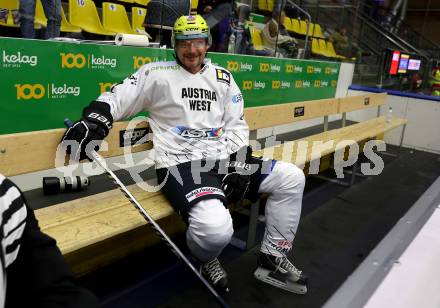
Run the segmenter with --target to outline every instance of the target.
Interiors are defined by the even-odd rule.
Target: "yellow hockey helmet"
[[[202,16],[198,15],[191,15],[187,16],[182,16],[177,19],[174,25],[172,36],[172,42],[175,46],[175,40],[186,40],[200,38],[204,38],[208,39],[208,44],[211,45],[211,37],[208,25]]]

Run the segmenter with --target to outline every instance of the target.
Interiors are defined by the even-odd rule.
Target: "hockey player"
[[[200,15],[192,16],[181,16],[175,23],[172,36],[176,60],[146,64],[120,84],[113,86],[110,92],[104,93],[83,110],[83,117],[65,132],[63,142],[79,141],[80,147],[71,150],[75,158],[82,159],[87,158],[86,145],[92,140],[101,140],[107,136],[114,120],[125,119],[143,110],[149,111],[149,123],[152,128],[155,153],[156,172],[159,182],[166,182],[161,189],[172,205],[188,223],[187,244],[191,252],[201,263],[201,272],[216,289],[228,291],[227,275],[217,258],[233,236],[232,219],[226,205],[242,198],[257,199],[259,193],[269,193],[266,208],[266,232],[258,259],[258,267],[254,274],[256,278],[289,291],[303,294],[307,292],[307,277],[287,259],[286,254],[291,248],[300,217],[302,197],[305,181],[303,171],[291,164],[273,161],[265,161],[252,157],[249,145],[249,130],[244,118],[244,104],[243,97],[230,72],[204,59],[212,39],[207,24]]]

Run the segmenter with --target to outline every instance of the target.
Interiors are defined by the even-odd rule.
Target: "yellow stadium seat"
[[[345,59],[345,57],[337,54],[334,48],[334,46],[332,42],[328,41],[327,43],[327,47],[328,53],[331,57],[339,59]]]
[[[35,15],[34,22],[35,24],[39,24],[42,26],[46,27],[47,25],[47,19],[45,15],[44,10],[42,5],[41,0],[37,0],[36,2]]]
[[[197,13],[198,4],[198,0],[190,0],[191,6],[191,15],[196,15]]]
[[[147,4],[152,0],[135,0],[132,2],[145,6],[149,5]]]
[[[92,0],[69,0],[69,20],[72,25],[79,27],[88,32],[96,34],[103,35],[114,36],[116,33],[105,29],[101,23],[95,4]]]
[[[255,50],[264,50],[264,46],[262,38],[262,30],[256,27],[252,26],[250,28],[249,26],[251,37],[251,39]]]
[[[145,28],[143,25],[145,21],[147,10],[144,8],[136,7],[132,7],[132,15],[131,13],[132,21],[131,26],[134,31],[140,33],[141,33],[145,32]]]
[[[317,38],[325,38],[322,32],[321,26],[319,24],[315,24],[314,27],[314,29],[313,36]]]
[[[305,31],[303,32],[300,25],[300,20],[295,18],[293,19],[291,19],[293,31],[298,34],[300,34],[305,35]]]
[[[318,40],[316,38],[312,38],[312,53],[318,55],[322,55],[320,51],[319,44]]]
[[[123,5],[107,2],[102,2],[102,12],[103,26],[106,30],[118,33],[136,34],[136,32],[132,29],[130,24],[128,18],[127,14]]]
[[[309,27],[309,33],[308,31],[309,36],[313,36],[314,30],[314,26],[315,26],[312,22]],[[306,26],[308,23],[309,22],[306,22]]]
[[[268,7],[267,2],[266,0],[258,0],[258,9],[264,11],[268,11]]]
[[[274,4],[274,0],[267,0],[267,7],[270,12],[274,11],[273,10]]]
[[[19,4],[19,0],[3,0],[1,1],[0,2],[0,8],[3,9],[7,10],[7,19],[5,23],[3,20],[0,20],[0,25],[4,26],[13,27],[19,27],[19,23],[14,23],[13,13],[11,12],[15,11],[16,13],[14,14],[18,14]]]
[[[322,55],[326,57],[332,57],[332,56],[328,50],[327,47],[326,41],[322,39],[318,39],[319,44],[319,48]]]
[[[291,19],[289,17],[285,17],[284,21],[284,25],[287,30],[289,31],[293,31],[293,27]]]
[[[307,22],[304,20],[299,20],[300,29],[300,33],[304,35],[306,35],[307,31]],[[310,29],[309,30],[310,32]]]
[[[72,25],[67,19],[63,8],[61,8],[61,32],[75,33],[79,33],[83,30],[79,27]]]
[[[134,3],[134,0],[120,0],[118,1],[129,3]]]

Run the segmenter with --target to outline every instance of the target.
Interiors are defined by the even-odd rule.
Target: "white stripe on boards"
[[[5,178],[1,173],[0,176],[0,185],[2,185],[2,184],[5,179]]]
[[[14,212],[4,226],[4,230],[3,232],[4,236],[8,236],[9,233],[17,226],[26,219],[27,215],[27,210],[24,204],[23,204],[18,211]]]
[[[2,241],[3,250],[6,252],[7,247],[12,244],[15,240],[21,238],[22,235],[26,224],[23,224],[13,232],[6,238],[5,237]],[[12,252],[5,255],[5,267],[8,267],[15,259],[18,253],[19,247],[21,246],[17,246],[17,248]]]

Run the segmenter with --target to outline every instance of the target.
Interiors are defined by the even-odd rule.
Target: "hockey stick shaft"
[[[119,188],[129,200],[130,202],[138,211],[156,232],[160,237],[163,240],[168,244],[173,252],[178,258],[182,259],[191,270],[199,279],[216,299],[220,306],[225,308],[229,308],[229,307],[219,294],[214,289],[209,283],[179,249],[156,222],[140,204],[127,188],[107,165],[105,159],[95,151],[91,151],[90,154],[91,158],[102,168],[103,168],[108,175],[119,187]],[[66,119],[65,124],[69,127],[72,125],[70,120]]]

